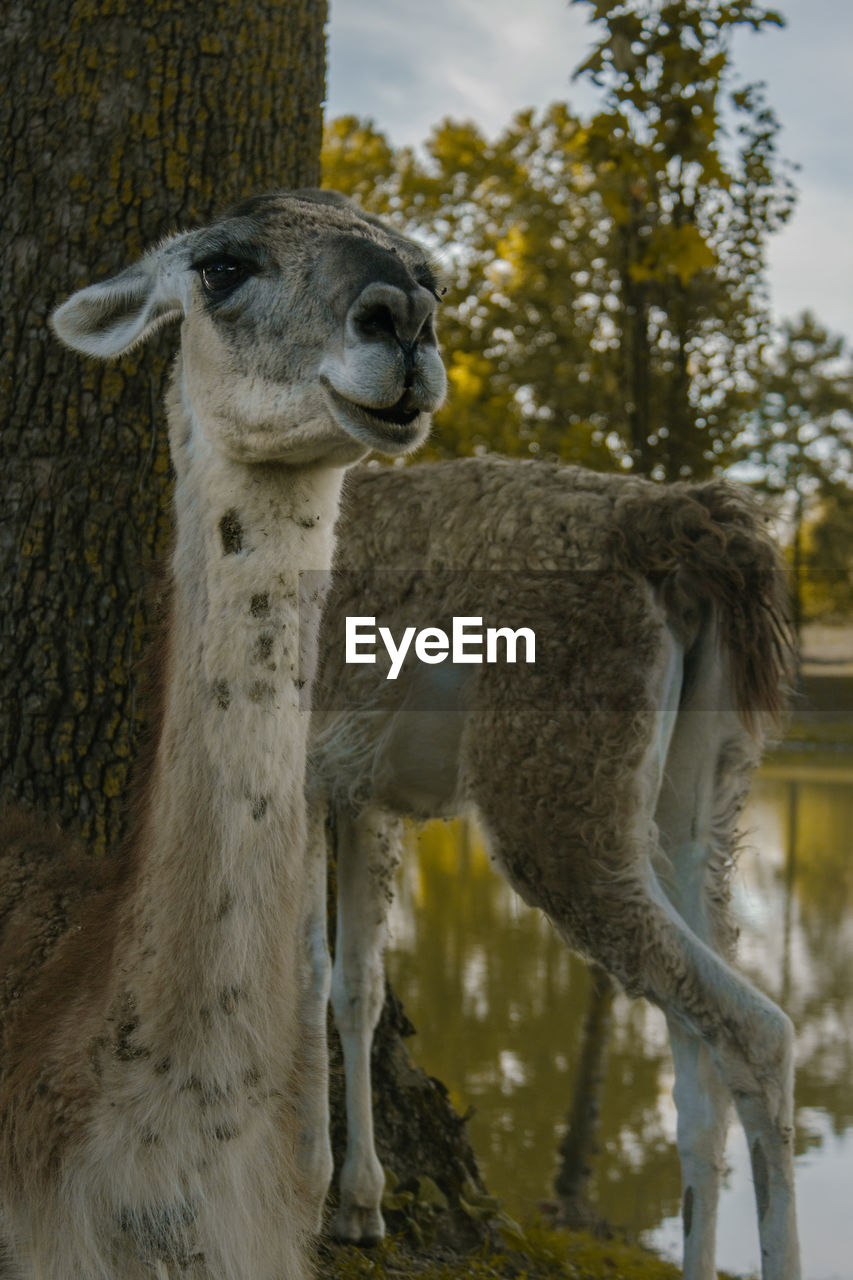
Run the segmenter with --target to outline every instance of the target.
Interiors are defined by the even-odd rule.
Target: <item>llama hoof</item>
[[[385,1227],[380,1209],[372,1207],[346,1206],[342,1205],[336,1214],[332,1228],[332,1234],[335,1239],[344,1243],[356,1244],[363,1247],[369,1247],[377,1244],[385,1237]]]

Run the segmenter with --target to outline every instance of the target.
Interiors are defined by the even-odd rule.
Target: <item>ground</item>
[[[681,1275],[679,1268],[635,1244],[587,1233],[560,1231],[538,1221],[519,1230],[491,1230],[489,1240],[471,1253],[458,1253],[445,1246],[430,1245],[414,1250],[404,1237],[394,1237],[372,1250],[330,1245],[323,1250],[318,1273],[320,1280],[443,1280],[676,1280]]]

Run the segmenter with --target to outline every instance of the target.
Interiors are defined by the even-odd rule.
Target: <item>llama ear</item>
[[[51,316],[51,324],[60,340],[73,349],[101,359],[114,358],[147,340],[163,324],[182,317],[186,312],[191,288],[190,233],[171,237],[135,264],[110,279],[79,290],[58,307]]]

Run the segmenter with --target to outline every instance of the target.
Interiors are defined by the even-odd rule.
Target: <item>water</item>
[[[393,916],[388,970],[419,1033],[410,1045],[419,1063],[446,1083],[458,1110],[476,1109],[469,1127],[488,1184],[512,1213],[523,1215],[551,1196],[557,1153],[574,1090],[590,987],[586,969],[565,948],[541,914],[528,910],[491,870],[477,834],[463,824],[432,824],[412,838],[412,855],[404,860]],[[845,1280],[851,1273],[853,1182],[853,765],[805,765],[781,761],[766,768],[756,781],[745,821],[750,840],[740,859],[734,903],[741,930],[738,966],[790,1013],[797,1028],[797,1169],[800,1227],[805,1280]],[[646,1004],[616,997],[601,1102],[601,1124],[588,1194],[601,1214],[677,1260],[680,1253],[680,1177],[676,1151],[671,1067],[663,1015]],[[730,1166],[721,1203],[718,1265],[743,1276],[757,1272],[759,1257],[751,1177],[741,1132],[733,1123],[726,1154]]]

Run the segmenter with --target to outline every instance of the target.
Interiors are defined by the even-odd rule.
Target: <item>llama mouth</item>
[[[339,393],[329,381],[325,379],[325,389],[335,416],[342,427],[350,433],[369,442],[377,437],[385,442],[393,442],[399,447],[409,446],[422,436],[427,425],[428,411],[416,403],[410,389],[406,389],[398,400],[392,405],[379,408],[366,406]]]
[[[421,409],[413,405],[411,393],[407,390],[394,405],[387,408],[367,410],[371,415],[384,422],[399,426],[407,426],[419,416]]]

